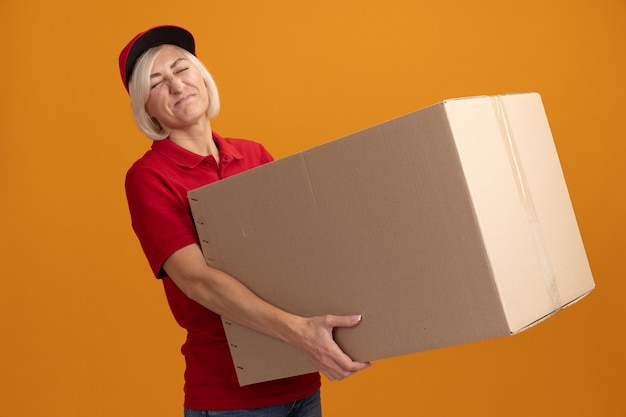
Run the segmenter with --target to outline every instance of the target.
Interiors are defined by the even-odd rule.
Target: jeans
[[[236,410],[206,411],[188,409],[184,409],[184,417],[322,417],[321,406],[320,391],[318,390],[309,396],[297,401],[285,404],[274,406],[260,408]]]

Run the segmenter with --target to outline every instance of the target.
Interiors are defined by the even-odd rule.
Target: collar
[[[211,156],[198,155],[176,144],[168,138],[156,141],[152,145],[151,149],[180,166],[187,168],[194,168]],[[238,160],[244,157],[229,140],[213,132],[212,136],[219,150],[221,160]]]

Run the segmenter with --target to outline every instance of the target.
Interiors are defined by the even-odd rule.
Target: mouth
[[[179,100],[174,103],[174,106],[179,106],[177,105],[183,104],[191,99],[196,95],[194,94],[189,94],[183,97]]]

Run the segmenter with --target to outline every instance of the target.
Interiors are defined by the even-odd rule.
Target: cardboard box
[[[534,93],[448,100],[188,193],[207,263],[238,278],[258,295],[285,310],[305,316],[332,314],[363,314],[363,321],[354,329],[336,329],[335,339],[354,360],[368,361],[517,333],[545,318],[592,291],[594,283],[540,96]],[[240,383],[244,385],[313,371],[311,364],[294,347],[223,319]]]

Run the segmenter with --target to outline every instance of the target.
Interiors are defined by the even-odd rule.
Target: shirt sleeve
[[[164,178],[154,171],[146,169],[128,171],[125,185],[128,204],[133,228],[139,240],[152,271],[157,278],[164,278],[166,274],[162,267],[166,259],[172,254],[183,247],[200,242],[189,209]]]

